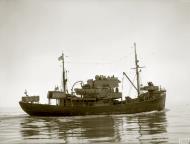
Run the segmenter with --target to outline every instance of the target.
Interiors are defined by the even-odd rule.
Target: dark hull
[[[165,107],[165,100],[166,96],[164,95],[157,98],[158,99],[149,100],[141,102],[129,103],[124,104],[120,104],[105,106],[61,106],[42,104],[36,104],[20,102],[19,103],[22,109],[28,114],[32,116],[69,116],[86,115],[90,115],[117,114],[131,114],[144,112],[155,111],[160,111],[164,109]]]

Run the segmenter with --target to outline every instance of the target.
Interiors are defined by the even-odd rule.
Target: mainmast
[[[138,64],[139,61],[137,57],[136,47],[136,43],[134,43],[135,57],[135,62],[136,68],[134,69],[136,69],[137,83],[137,89],[138,97],[140,94],[140,87],[139,74],[139,68],[140,68]]]
[[[66,86],[67,80],[65,76],[65,72],[64,61],[64,55],[62,52],[62,55],[57,59],[60,61],[62,61],[62,66],[63,68],[62,73],[63,71],[62,76],[62,84],[63,92],[66,92]]]

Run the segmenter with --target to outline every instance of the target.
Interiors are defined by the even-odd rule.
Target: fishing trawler
[[[68,116],[87,115],[120,114],[131,114],[145,112],[156,111],[160,111],[165,108],[166,90],[158,86],[155,86],[152,82],[148,82],[147,86],[141,86],[139,80],[139,73],[141,68],[138,63],[139,63],[137,56],[136,49],[136,45],[134,42],[135,56],[135,60],[136,80],[136,84],[133,83],[127,74],[124,71],[123,74],[126,77],[137,92],[137,98],[131,98],[131,96],[125,96],[125,100],[121,99],[124,97],[119,89],[119,85],[120,81],[117,77],[111,76],[96,75],[94,79],[90,79],[85,83],[81,81],[78,81],[73,84],[70,94],[66,88],[67,82],[66,73],[64,65],[64,53],[59,58],[59,60],[62,61],[63,68],[62,91],[57,88],[52,91],[48,91],[47,97],[48,99],[48,104],[43,104],[39,103],[40,96],[29,96],[26,91],[24,95],[19,103],[22,109],[28,114],[32,116]],[[78,83],[82,84],[80,88],[73,88]],[[51,103],[52,100],[56,100],[56,104]]]

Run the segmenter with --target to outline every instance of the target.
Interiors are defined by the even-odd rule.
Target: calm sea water
[[[190,105],[184,105],[182,106],[177,106],[169,108],[164,111],[160,112],[154,112],[137,114],[129,115],[116,115],[86,116],[64,117],[31,117],[19,110],[7,108],[1,108],[0,113],[0,143],[67,143],[146,143],[178,143],[185,144],[190,143]]]

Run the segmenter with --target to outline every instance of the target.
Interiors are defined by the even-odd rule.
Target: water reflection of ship
[[[22,136],[24,139],[30,137],[37,135],[39,135],[40,134],[39,127],[38,125],[33,125],[33,123],[35,120],[35,118],[24,117],[24,119],[20,124],[21,128],[21,132],[20,130]]]
[[[139,143],[150,142],[150,141],[154,143],[164,143],[168,142],[167,131],[167,119],[165,111],[161,111],[163,112],[159,112],[142,115],[137,115],[133,117],[128,117],[127,120],[128,124],[132,123],[136,123],[137,125],[137,131],[136,131],[138,134],[137,140],[138,138]],[[128,131],[132,129],[127,129]]]
[[[42,139],[58,139],[63,142],[70,142],[71,139],[76,138],[77,141],[78,140],[79,144],[81,139],[84,143],[85,140],[90,140],[94,142],[98,141],[103,140],[107,142],[112,141],[114,137],[114,131],[113,127],[114,125],[114,121],[112,117],[110,116],[90,116],[88,117],[59,118],[47,117],[37,117],[39,118],[33,117],[26,117],[20,125],[21,125],[21,134],[24,139],[29,139],[33,138],[38,139],[44,138]],[[75,143],[77,142],[76,140]]]
[[[127,143],[125,142],[134,143],[147,143],[152,142],[159,143],[164,143],[168,141],[167,132],[167,121],[165,112],[158,112],[154,113],[137,115],[126,115],[96,116],[74,117],[67,117],[63,118],[57,117],[25,117],[23,121],[20,125],[21,125],[21,134],[24,139],[29,139],[33,138],[37,139],[41,139],[41,138],[49,140],[49,139],[54,140],[59,143],[60,142],[68,142],[81,143],[88,142],[86,143],[93,142],[116,142]]]

